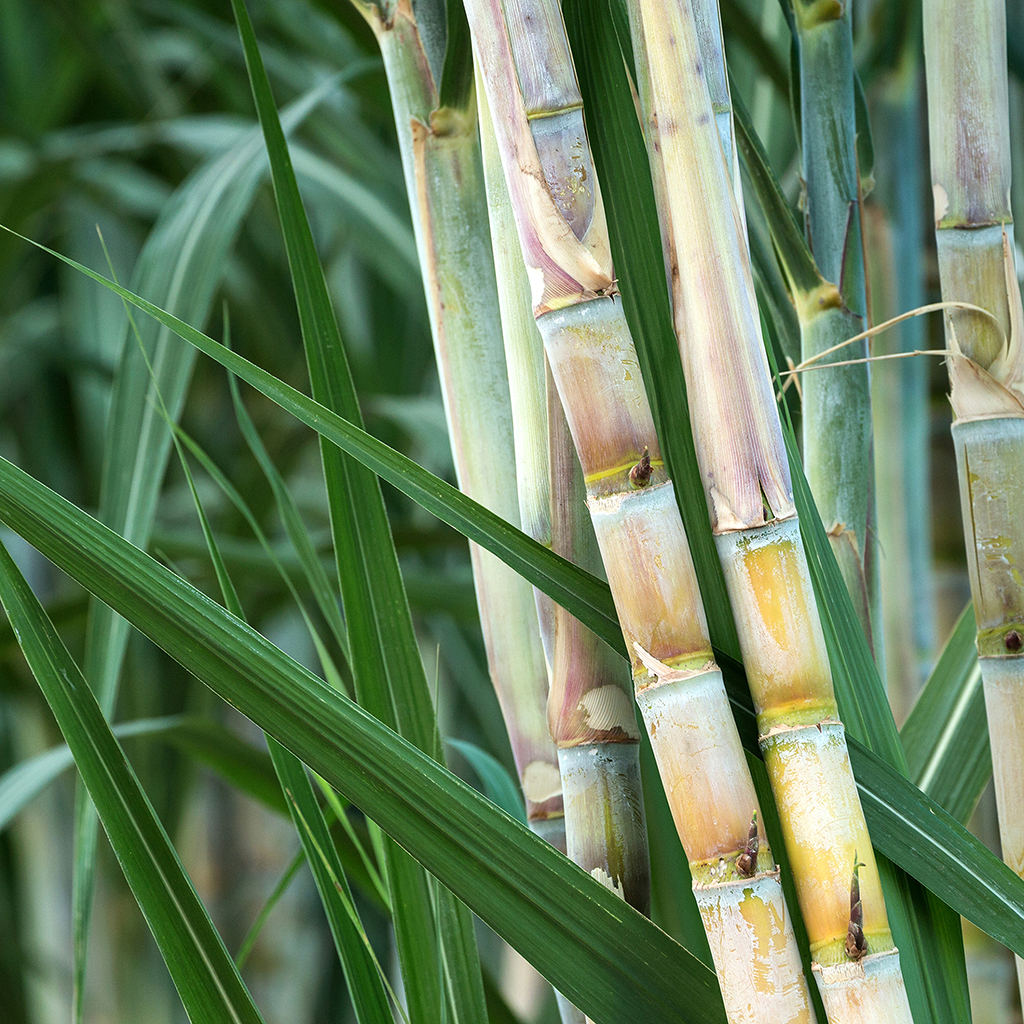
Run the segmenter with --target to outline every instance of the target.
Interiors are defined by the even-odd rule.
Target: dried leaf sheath
[[[474,31],[474,46],[487,80],[488,100],[495,125],[500,127],[497,138],[500,156],[517,221],[536,314],[576,301],[581,296],[595,296],[612,290],[611,260],[602,204],[595,202],[593,218],[582,238],[578,238],[570,224],[564,219],[555,195],[549,189],[544,165],[532,132],[529,114],[519,87],[519,75],[528,78],[533,41],[539,41],[539,36],[521,33],[510,40],[500,0],[466,6],[472,26],[475,12],[485,13],[496,30],[486,36]],[[589,150],[581,118],[567,126],[571,134],[563,147],[567,152]],[[596,179],[585,180],[576,172],[574,189],[596,196]],[[542,14],[540,21],[549,26],[555,24],[554,14]],[[556,21],[564,37],[560,14]],[[549,114],[556,115],[566,111],[550,109]],[[523,23],[521,18],[510,24],[514,27]],[[567,188],[558,188],[560,198]]]
[[[699,99],[682,95],[687,90],[707,92],[702,75],[679,77],[672,57],[647,50],[647,74],[640,73],[641,96],[649,80],[650,103],[660,111],[655,131],[661,157],[657,166],[674,170],[670,176],[659,171],[658,178],[677,186],[658,189],[667,251],[675,255],[668,265],[675,326],[680,337],[690,330],[693,338],[681,351],[687,378],[687,393],[695,435],[701,425],[716,424],[698,446],[698,459],[708,495],[713,524],[724,530],[761,525],[767,518],[786,517],[794,512],[788,468],[780,431],[771,429],[771,418],[776,416],[763,345],[748,345],[744,339],[761,337],[756,313],[743,298],[753,290],[743,233],[737,229],[735,204],[708,207],[698,192],[678,187],[678,175],[713,180],[718,188],[732,188],[725,172],[717,127],[711,118],[698,124],[682,124],[663,113],[673,93],[691,108]],[[713,364],[723,379],[750,382],[748,387],[725,390],[700,369]],[[702,133],[702,147],[692,145],[693,133]],[[686,235],[679,235],[677,224],[693,229]],[[729,314],[739,310],[741,319]]]
[[[732,1021],[805,1021],[814,1019],[769,848],[758,825],[757,871],[751,879],[735,867],[748,848],[751,820],[762,820],[718,671],[713,662],[697,582],[675,499],[664,469],[633,347],[617,297],[593,297],[596,291],[611,291],[611,265],[601,267],[607,283],[595,289],[589,277],[593,253],[608,253],[600,202],[582,243],[564,245],[564,229],[549,231],[547,218],[555,198],[534,202],[528,192],[543,176],[532,171],[540,162],[521,96],[509,97],[524,55],[510,42],[517,30],[510,18],[507,29],[498,4],[482,0],[467,7],[496,129],[504,137],[500,148],[545,347],[585,476],[589,507],[624,635],[633,656],[634,678],[681,836],[694,869],[704,917]],[[687,809],[713,790],[717,813],[693,819]],[[530,5],[540,23],[553,24],[555,4]],[[587,140],[569,133],[561,144],[569,151]],[[714,789],[719,779],[737,781]]]
[[[692,405],[695,438],[717,545],[733,609],[765,754],[825,1007],[831,1021],[911,1021],[886,915],[881,889],[834,699],[830,671],[794,509],[780,426],[766,363],[746,251],[727,166],[715,126],[691,9],[687,4],[635,0],[631,6],[639,92],[656,179],[669,185],[660,194],[676,327]],[[854,865],[858,860],[860,899],[856,901],[858,921],[851,919],[851,889]],[[851,928],[856,932],[855,958],[847,950]],[[720,439],[729,437],[736,455]]]

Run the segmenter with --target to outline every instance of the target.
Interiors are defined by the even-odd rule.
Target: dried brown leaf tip
[[[859,861],[855,852],[850,901],[850,920],[845,945],[846,954],[851,960],[858,961],[867,953],[867,945],[863,927],[863,908],[860,896],[859,875],[859,868],[865,865]]]
[[[629,479],[631,484],[637,488],[641,488],[645,487],[649,484],[652,472],[651,461],[649,453],[649,448],[645,446],[643,455],[639,462],[633,466],[629,473]]]
[[[747,843],[743,851],[736,860],[736,869],[739,876],[747,878],[752,877],[756,871],[759,846],[759,840],[757,824],[757,812],[755,811],[752,818]]]

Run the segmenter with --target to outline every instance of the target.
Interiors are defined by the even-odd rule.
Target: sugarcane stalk
[[[549,447],[547,371],[542,342],[532,313],[529,284],[518,246],[515,223],[497,149],[497,143],[478,72],[477,93],[481,142],[492,246],[511,403],[517,487],[522,530],[543,545],[552,546],[552,504]],[[535,587],[539,623],[549,674],[554,656],[554,602]]]
[[[696,576],[674,494],[664,466],[637,359],[614,284],[605,219],[582,118],[582,106],[557,2],[470,0],[467,9],[531,289],[533,309],[583,472],[589,510],[632,664],[637,695],[684,848],[731,1022],[811,1021],[814,1017],[763,821],[718,668],[714,662]],[[601,721],[630,733],[632,709],[609,704]]]
[[[797,307],[801,323],[801,359],[806,360],[863,331],[866,307],[855,139],[854,70],[849,5],[838,0],[790,0],[799,56],[802,171],[807,232],[813,255],[824,278],[837,286],[837,305]],[[802,449],[806,474],[853,602],[878,661],[882,665],[874,499],[874,472],[869,368],[864,363],[806,375],[803,382],[802,421]],[[825,358],[829,362],[866,358],[869,353],[866,339]]]
[[[559,752],[565,802],[567,849],[570,858],[610,886],[645,914],[650,912],[650,876],[639,769],[639,740],[628,683],[617,655],[563,608],[549,603],[551,659],[547,722]],[[481,96],[481,124],[494,247],[513,400],[521,506],[533,510],[532,519],[555,552],[592,571],[601,571],[594,533],[586,512],[582,472],[551,375],[546,369],[542,340],[532,315],[528,285],[489,112]],[[531,445],[531,452],[521,452],[519,443]],[[539,495],[548,500],[547,509],[540,507]],[[535,457],[537,450],[547,455],[543,462]]]
[[[826,1015],[833,1022],[909,1022],[911,1017],[875,863],[836,706],[827,654],[800,534],[779,418],[762,340],[747,251],[724,154],[714,124],[692,9],[684,0],[669,3],[635,0],[630,5],[639,94],[658,200],[670,245],[664,252],[672,286],[673,315],[685,373],[698,460],[757,717],[761,744],[780,817]]]
[[[459,485],[466,493],[518,526],[519,502],[511,467],[514,459],[511,413],[495,277],[487,225],[487,209],[473,96],[463,108],[442,107],[425,46],[410,3],[400,0],[386,12],[373,3],[357,3],[377,35],[389,81],[447,419]],[[546,719],[547,673],[531,586],[494,556],[471,543],[475,587],[489,670],[505,719],[530,822],[554,845],[564,846],[560,774]]]
[[[712,105],[712,109],[726,164],[730,168],[734,193],[738,200],[738,211],[745,224],[745,213],[741,198],[742,194],[739,156],[736,144],[732,110],[732,103],[725,54],[720,12],[717,0],[694,0],[693,9],[697,30],[698,42]]]
[[[1024,556],[1024,519],[1021,515],[1020,465],[1024,452],[1024,313],[1014,267],[1012,214],[1010,208],[1010,162],[1005,7],[998,2],[929,0],[924,6],[925,53],[936,241],[943,300],[967,300],[991,312],[992,318],[962,310],[946,318],[953,426],[970,579],[978,630],[977,640],[989,725],[1003,858],[1017,874],[1024,875],[1024,769],[1019,754],[1024,731],[1024,587],[1018,566]],[[1017,958],[1018,977],[1024,987],[1024,962]]]
[[[629,714],[632,702],[620,658],[574,617],[537,590],[537,605],[549,671],[548,717],[550,732],[557,747],[563,790],[566,853],[571,859],[642,912],[650,913],[650,870],[639,762],[639,732]],[[512,405],[520,507],[526,531],[556,552],[590,570],[600,572],[596,541],[585,509],[582,473],[544,355],[543,344],[532,314],[529,289],[488,107],[482,96],[479,103],[482,147]],[[585,1018],[561,996],[558,1005],[564,1023]]]
[[[872,392],[875,434],[888,440],[876,450],[877,507],[880,548],[879,570],[889,699],[898,725],[905,719],[929,669],[935,644],[931,543],[928,377],[928,363],[920,358],[877,362],[872,373]],[[909,27],[893,67],[885,72],[872,99],[871,113],[875,134],[889,143],[876,151],[875,184],[868,219],[868,247],[873,321],[877,323],[924,304],[923,207],[918,187],[921,161],[919,35]],[[915,317],[874,338],[875,356],[924,349],[924,321]]]
[[[650,870],[639,760],[639,729],[636,723],[629,676],[617,655],[563,608],[555,606],[554,656],[548,705],[549,726],[558,751],[563,788],[568,856],[646,915],[650,913]],[[600,555],[587,511],[583,476],[559,399],[551,386],[548,412],[552,507],[552,548],[587,569],[600,571]]]

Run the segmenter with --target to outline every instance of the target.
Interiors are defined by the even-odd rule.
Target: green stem
[[[855,140],[854,71],[849,6],[831,2],[793,0],[799,54],[802,161],[808,234],[815,261],[825,279],[838,285],[844,308],[802,321],[802,360],[811,358],[863,330],[866,307]],[[874,471],[869,371],[867,364],[811,372],[803,377],[803,451],[808,480],[863,625],[881,664],[881,631],[875,526]],[[865,341],[847,346],[824,362],[867,358],[868,347]]]
[[[875,434],[888,440],[877,452],[878,517],[881,553],[880,575],[884,629],[887,640],[887,680],[889,697],[898,723],[904,721],[928,671],[935,644],[931,546],[928,361],[919,357],[877,363],[871,376]],[[920,67],[917,39],[910,33],[897,67],[886,73],[872,105],[872,119],[876,134],[890,143],[876,152],[874,201],[871,206],[869,258],[874,323],[924,304],[923,205],[918,184],[921,178]],[[925,349],[924,321],[915,317],[876,337],[873,346],[876,355]]]
[[[486,198],[474,102],[463,109],[441,108],[423,42],[411,13],[400,3],[390,22],[367,10],[379,40],[389,81],[429,311],[436,356],[459,485],[466,493],[517,526],[519,522],[519,500],[511,467],[514,463],[511,409],[488,224]],[[540,641],[532,589],[526,581],[491,554],[471,544],[476,591],[490,674],[504,715],[530,819],[560,816],[562,812],[557,759],[546,723],[547,668]]]

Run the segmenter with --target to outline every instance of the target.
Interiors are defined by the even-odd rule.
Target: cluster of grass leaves
[[[375,1022],[397,1015],[387,981],[400,968],[411,1021],[511,1019],[480,959],[467,904],[594,1018],[702,1022],[724,1020],[676,842],[661,812],[651,839],[660,876],[659,931],[515,821],[509,754],[483,664],[463,534],[487,546],[621,649],[607,586],[542,549],[453,490],[412,236],[379,58],[355,9],[293,0],[263,6],[254,31],[243,5],[184,4],[155,1],[130,14],[98,2],[35,20],[19,2],[5,6],[4,128],[0,146],[0,224],[49,246],[51,253],[1,234],[4,442],[0,471],[0,520],[49,559],[0,552],[0,597],[7,611],[0,712],[0,825],[9,824],[74,761],[79,774],[73,839],[59,853],[74,864],[71,990],[50,981],[87,1016],[91,909],[96,901],[97,813],[185,1008],[194,1020],[260,1020],[239,962],[253,942],[210,918],[175,848],[191,808],[217,776],[233,804],[248,795],[291,819],[339,954],[306,1005]],[[956,910],[1024,954],[1024,886],[960,827],[988,773],[967,628],[958,630],[901,745],[823,533],[810,529],[810,553],[865,808],[878,850],[889,858],[894,920],[918,1020],[962,1021],[967,998]],[[580,0],[565,5],[612,217],[617,266],[697,554],[711,623],[756,770],[757,740],[693,461],[686,409],[667,313],[656,229],[621,51],[629,51],[619,2]],[[0,925],[21,936],[38,904],[69,906],[64,886],[29,885],[30,844],[0,834]],[[12,1022],[29,1021],[35,950],[17,940],[0,951],[0,990],[9,991]],[[124,1021],[143,961],[124,931],[122,991],[109,996]],[[769,226],[788,216],[765,157],[755,193]],[[231,732],[233,706],[267,733],[266,750]],[[964,739],[978,751],[967,766],[927,754]],[[52,836],[68,835],[67,807],[39,813]],[[440,738],[453,739],[451,763],[488,794],[484,798],[446,769]],[[22,738],[32,730],[59,747],[38,755]],[[49,92],[38,89],[38,66],[63,69]],[[271,904],[244,924],[279,929]],[[805,523],[818,523],[805,485],[798,487]],[[765,332],[785,350],[786,322],[771,322]],[[398,965],[382,938],[390,922],[397,937]],[[279,863],[276,899],[297,862]]]

